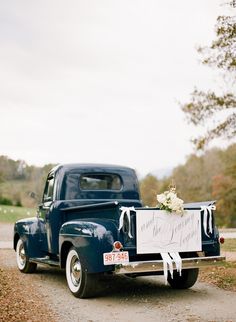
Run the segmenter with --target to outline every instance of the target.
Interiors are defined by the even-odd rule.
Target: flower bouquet
[[[170,188],[170,190],[163,192],[165,193],[159,194],[157,196],[157,200],[159,204],[158,205],[161,210],[165,210],[168,212],[175,213],[179,215],[183,215],[184,214],[184,210],[183,203],[184,203],[182,199],[178,198],[176,193],[175,188]]]

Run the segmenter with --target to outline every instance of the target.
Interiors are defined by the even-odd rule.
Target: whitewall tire
[[[37,264],[35,263],[29,262],[28,258],[26,254],[24,244],[22,239],[19,239],[17,243],[16,250],[16,259],[18,268],[21,272],[26,273],[31,273],[35,271],[37,266]]]

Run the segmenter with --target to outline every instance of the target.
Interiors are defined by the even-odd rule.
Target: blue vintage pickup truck
[[[36,217],[19,220],[14,225],[14,248],[16,252],[17,266],[22,273],[31,273],[35,271],[38,264],[52,265],[65,269],[68,286],[73,295],[80,298],[92,297],[96,294],[98,280],[101,275],[108,274],[125,274],[133,277],[145,275],[165,274],[168,282],[173,288],[190,288],[197,280],[199,267],[216,265],[225,259],[220,254],[219,235],[214,223],[212,202],[188,204],[184,205],[189,217],[173,215],[171,222],[164,212],[156,208],[149,208],[143,207],[140,197],[138,181],[134,170],[127,167],[110,165],[88,164],[71,164],[55,166],[48,174],[41,204],[40,203]]]

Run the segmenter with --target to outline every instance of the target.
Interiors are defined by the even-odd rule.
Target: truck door
[[[54,186],[54,176],[53,174],[49,174],[47,178],[44,191],[43,196],[42,204],[39,207],[39,214],[41,221],[41,231],[43,235],[43,251],[45,251],[49,253],[52,253],[52,232],[50,218],[52,217],[51,214],[53,211],[53,204],[55,199]]]

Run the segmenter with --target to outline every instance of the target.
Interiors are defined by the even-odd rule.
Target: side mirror
[[[33,199],[34,199],[38,204],[40,200],[38,195],[34,192],[30,192],[29,195],[29,197]]]

